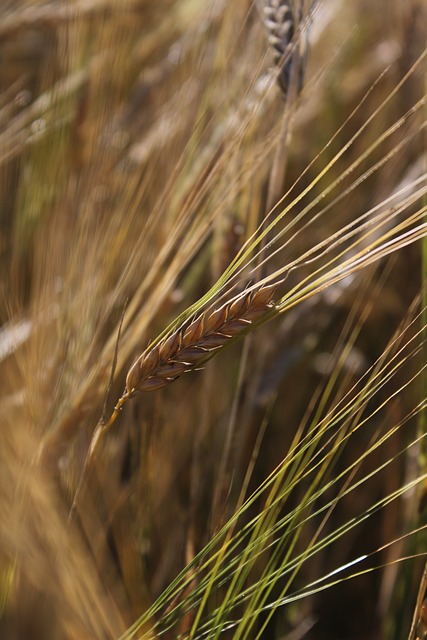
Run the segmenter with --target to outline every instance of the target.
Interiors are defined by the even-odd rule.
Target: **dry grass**
[[[423,520],[425,367],[420,239],[425,238],[425,9],[423,0],[319,1],[309,32],[310,53],[300,94],[294,56],[306,36],[306,22],[280,64],[291,86],[284,101],[276,84],[277,70],[259,10],[249,0],[149,0],[48,3],[19,0],[0,3],[0,262],[2,277],[0,352],[2,426],[0,433],[0,636],[7,638],[218,638],[407,638],[422,567],[400,559],[425,554]],[[73,519],[68,518],[80,482]],[[118,348],[118,325],[126,306]],[[117,354],[111,389],[108,381]]]

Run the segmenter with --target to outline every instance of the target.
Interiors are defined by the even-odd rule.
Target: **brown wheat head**
[[[216,352],[232,339],[246,332],[252,323],[258,321],[269,311],[274,309],[273,297],[276,286],[266,286],[244,293],[231,303],[226,303],[217,310],[204,312],[188,325],[178,329],[168,337],[139,356],[128,372],[126,380],[126,389],[128,396],[144,391],[154,391],[163,387],[186,372],[193,370],[203,364]]]

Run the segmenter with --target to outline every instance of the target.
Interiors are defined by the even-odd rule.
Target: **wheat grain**
[[[247,292],[232,302],[226,304],[212,312],[205,312],[188,325],[177,330],[168,337],[141,355],[130,368],[126,380],[126,389],[129,396],[137,392],[158,390],[174,380],[186,372],[193,370],[205,362],[228,342],[246,331],[252,323],[258,321],[269,311],[274,309],[273,297],[276,286],[265,286],[256,290]]]

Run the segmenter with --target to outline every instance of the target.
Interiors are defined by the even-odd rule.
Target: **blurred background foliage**
[[[310,297],[213,359],[205,369],[128,403],[85,482],[74,522],[66,521],[94,428],[102,412],[116,343],[118,322],[126,305],[115,378],[106,403],[110,413],[123,388],[126,370],[151,339],[208,290],[281,197],[289,205],[341,151],[343,155],[287,214],[282,249],[264,265],[264,275],[293,260],[375,207],[386,209],[386,200],[425,174],[425,108],[417,109],[376,148],[372,146],[425,95],[425,62],[413,67],[425,50],[427,15],[424,0],[320,0],[307,33],[310,46],[301,96],[284,100],[277,87],[259,6],[248,0],[77,0],[72,2],[3,0],[0,9],[0,343],[2,427],[0,437],[0,637],[5,638],[119,638],[233,515],[243,496],[249,496],[286,457],[288,450],[344,398],[355,398],[367,373],[402,326],[418,314],[423,254],[420,244],[411,245]],[[425,533],[387,545],[425,522],[423,444],[409,445],[420,432],[420,416],[413,410],[426,393],[419,375],[423,362],[420,342],[410,344],[401,371],[360,408],[354,399],[352,417],[363,423],[363,410],[371,417],[357,429],[321,480],[325,484],[355,463],[353,481],[384,467],[360,487],[337,500],[324,523],[322,513],[304,523],[294,553],[307,549],[320,526],[325,537],[353,518],[361,518],[359,526],[303,563],[292,586],[296,592],[358,557],[382,549],[366,560],[361,575],[275,610],[262,638],[349,639],[407,638],[424,561],[395,563],[399,557],[425,553]],[[277,518],[304,502],[312,480],[301,478],[278,511]],[[311,272],[309,259],[289,271],[279,291],[283,295]],[[415,486],[363,521],[371,506],[413,480]],[[269,562],[268,547],[253,564],[246,585],[256,584]],[[185,637],[195,618],[190,610],[165,637]],[[308,229],[296,217],[306,205],[316,201]],[[388,441],[367,458],[364,452],[386,432]],[[240,528],[260,511],[258,501],[244,512]],[[335,499],[332,486],[317,499],[317,508]],[[405,345],[418,334],[420,319],[406,329]],[[269,611],[265,611],[247,637],[255,638]],[[357,182],[358,177],[382,160],[384,165]],[[248,270],[240,275],[243,285],[255,278]],[[280,597],[280,582],[270,594],[272,601]],[[335,445],[326,436],[319,451]],[[221,588],[211,606],[221,603]],[[337,190],[324,192],[337,179]]]

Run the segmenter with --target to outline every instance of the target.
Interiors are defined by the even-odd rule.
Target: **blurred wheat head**
[[[423,274],[427,177],[425,161],[425,8],[422,0],[299,3],[204,0],[100,0],[96,2],[5,2],[0,9],[0,177],[2,291],[0,349],[2,376],[0,451],[0,616],[1,635],[10,638],[153,638],[408,637],[420,568],[401,559],[425,555],[423,492],[425,481],[425,302]],[[90,466],[85,465],[96,425],[111,425]],[[278,31],[271,19],[279,14],[287,25]],[[79,486],[74,519],[67,517]]]

